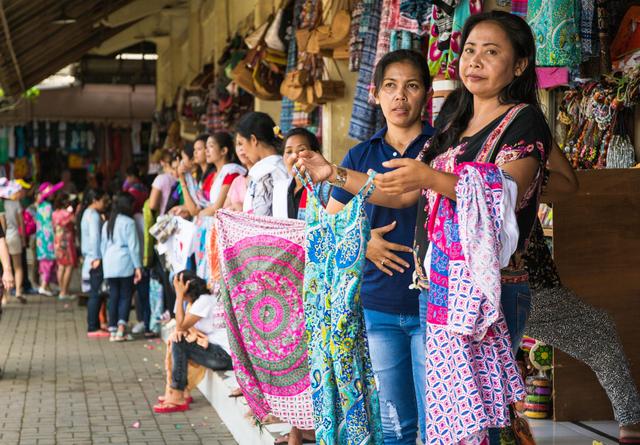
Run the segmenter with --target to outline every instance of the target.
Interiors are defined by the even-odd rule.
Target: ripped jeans
[[[424,433],[425,417],[425,355],[424,330],[420,324],[419,315],[395,314],[365,309],[364,314],[372,366],[375,374],[379,395],[382,422],[385,445],[408,444],[415,445],[419,426]]]

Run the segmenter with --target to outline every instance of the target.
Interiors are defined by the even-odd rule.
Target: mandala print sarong
[[[438,194],[431,209],[428,229],[431,246],[427,322],[426,402],[427,406],[426,436],[428,445],[479,444],[486,440],[488,427],[504,427],[510,424],[509,404],[525,397],[524,385],[513,355],[509,333],[500,305],[501,288],[499,263],[502,191],[503,175],[494,164],[467,163],[458,167],[455,172],[460,178],[456,187],[457,203]]]
[[[250,407],[261,421],[270,413],[300,429],[312,429],[313,425],[307,347],[302,299],[302,288],[304,269],[304,221],[286,220],[220,210],[216,217],[220,272],[222,276],[220,291],[224,306],[232,358],[237,380]]]
[[[383,444],[383,439],[378,395],[375,385],[375,379],[370,360],[360,296],[360,287],[367,243],[370,235],[370,226],[364,210],[364,204],[369,194],[373,192],[372,175],[361,191],[337,215],[328,214],[322,207],[317,188],[306,181],[309,192],[306,213],[307,230],[306,237],[307,248],[304,290],[304,301],[309,347],[314,418],[317,443],[321,445],[356,444]]]

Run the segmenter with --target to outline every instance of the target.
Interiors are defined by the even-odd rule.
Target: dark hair
[[[107,233],[108,239],[112,239],[116,220],[118,215],[124,215],[130,217],[133,215],[133,209],[134,199],[132,195],[126,192],[121,191],[114,196],[111,211],[107,225]]]
[[[235,150],[235,144],[233,138],[230,133],[222,131],[213,133],[211,136],[216,142],[220,149],[227,147],[227,153],[226,158],[227,162],[240,164],[240,162]]]
[[[288,139],[294,136],[302,136],[306,138],[310,149],[312,151],[320,153],[321,149],[320,143],[318,139],[315,134],[305,128],[299,127],[295,127],[290,130],[285,136],[283,140],[283,146],[285,146]]]
[[[275,135],[274,131],[275,123],[271,117],[267,114],[262,112],[249,112],[240,119],[236,125],[236,133],[248,140],[253,135],[259,141],[274,147],[280,152],[280,139]]]
[[[60,191],[62,192],[57,193],[54,202],[54,209],[58,210],[59,209],[64,209],[70,205],[70,197],[68,193],[64,192]]]
[[[139,169],[137,165],[133,164],[126,169],[125,174],[127,176],[131,176],[135,177],[139,179],[140,177]]]
[[[464,46],[472,30],[480,23],[489,21],[495,23],[504,31],[512,46],[516,60],[526,59],[527,65],[522,75],[516,77],[500,93],[499,100],[501,104],[513,104],[526,103],[533,107],[544,117],[540,107],[537,89],[537,78],[535,70],[535,62],[536,50],[534,37],[528,24],[521,18],[515,15],[501,11],[492,11],[473,15],[466,21],[462,31],[460,48],[464,51]],[[461,135],[468,125],[473,113],[473,95],[462,85],[448,97],[443,107],[453,111],[448,114],[448,125],[436,125],[436,131],[431,141],[431,148],[423,160],[428,163],[436,156],[444,152],[458,141]]]
[[[195,302],[201,295],[206,294],[210,294],[205,280],[197,276],[195,272],[188,270],[183,270],[176,275],[181,278],[183,282],[190,284],[185,294],[190,298],[191,302]]]
[[[195,145],[196,142],[200,141],[204,143],[206,145],[207,140],[210,136],[210,134],[206,133],[200,133],[195,139],[193,143]]]
[[[193,159],[194,155],[194,143],[192,142],[186,142],[182,150],[182,153],[186,154],[189,159]]]
[[[81,239],[81,223],[82,217],[86,209],[92,204],[96,201],[102,199],[106,194],[104,190],[96,188],[88,188],[84,190],[82,195],[82,199],[79,210],[76,217],[76,225],[78,230],[78,234]]]
[[[84,191],[82,204],[84,207],[88,207],[96,201],[102,199],[105,194],[104,190],[96,188],[89,188]]]
[[[428,92],[431,86],[431,83],[429,69],[425,56],[418,52],[411,50],[402,49],[388,53],[382,57],[375,67],[374,75],[373,77],[376,95],[382,86],[386,70],[391,65],[397,63],[407,63],[413,65],[418,71],[425,88]]]

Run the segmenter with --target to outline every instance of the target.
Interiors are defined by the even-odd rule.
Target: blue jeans
[[[172,359],[172,380],[171,387],[178,390],[183,390],[187,387],[188,359],[198,364],[213,370],[228,370],[232,369],[232,358],[218,344],[210,343],[206,349],[202,347],[195,342],[188,342],[184,339],[179,342],[174,342],[171,347]]]
[[[96,268],[89,271],[90,285],[89,299],[87,305],[87,316],[88,332],[94,332],[100,329],[99,315],[102,299],[100,293],[100,287],[103,281],[103,273],[101,265]]]
[[[133,281],[133,276],[127,277],[107,278],[109,289],[109,302],[108,306],[109,320],[109,330],[114,331],[118,325],[125,325],[128,323],[134,284]]]
[[[517,352],[524,334],[526,323],[530,313],[531,305],[531,294],[528,282],[515,284],[502,284],[501,300],[502,308],[510,335],[514,354]]]
[[[406,444],[415,445],[419,424],[420,431],[424,433],[425,417],[425,354],[424,331],[421,327],[419,317],[415,315],[394,314],[365,309],[364,315],[372,365],[378,389],[384,438],[385,445]]]
[[[145,332],[150,332],[149,326],[150,322],[150,315],[151,311],[150,306],[150,271],[146,268],[142,268],[142,278],[136,285],[136,312],[138,321],[143,321],[145,328]]]

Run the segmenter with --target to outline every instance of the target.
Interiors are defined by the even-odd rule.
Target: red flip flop
[[[156,413],[166,413],[183,412],[189,410],[189,404],[185,402],[184,404],[180,404],[164,403],[153,406],[153,411]]]
[[[187,404],[189,404],[193,403],[193,398],[194,397],[190,396],[184,399]],[[163,404],[165,399],[164,400],[164,396],[158,396],[158,400],[157,398],[158,403]]]

